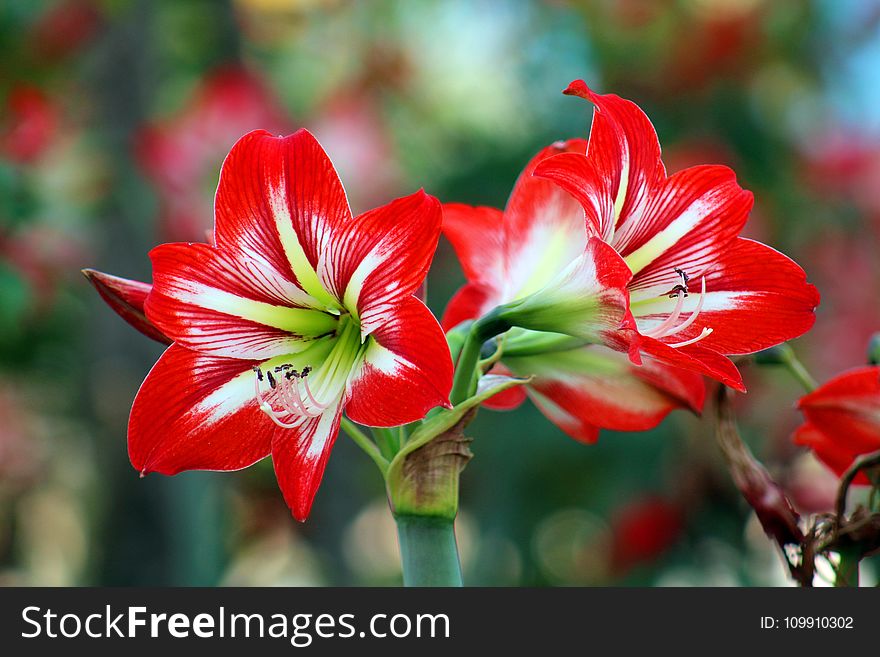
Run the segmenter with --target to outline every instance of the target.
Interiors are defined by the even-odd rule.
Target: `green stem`
[[[404,585],[410,587],[414,586],[425,587],[462,587],[461,569],[454,530],[454,520],[431,516],[400,515],[395,517],[397,525],[403,570]]]
[[[483,343],[491,338],[501,334],[509,329],[510,325],[498,316],[497,308],[471,325],[460,353],[456,367],[453,385],[450,395],[450,400],[453,405],[457,405],[471,396],[474,390],[474,385],[478,372],[478,366]]]
[[[344,416],[341,420],[341,427],[346,433],[377,465],[384,476],[389,466],[389,462],[383,457],[375,443],[350,420]]]
[[[798,358],[789,344],[783,344],[779,346],[781,361],[792,375],[804,388],[808,392],[814,391],[818,386],[818,384]]]
[[[859,587],[859,561],[860,563],[858,548],[848,548],[839,550],[840,561],[836,569],[835,583],[835,587]]]

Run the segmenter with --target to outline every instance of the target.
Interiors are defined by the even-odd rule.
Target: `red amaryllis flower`
[[[880,367],[872,366],[849,371],[834,378],[799,400],[798,406],[807,421],[794,433],[794,441],[813,450],[817,457],[839,475],[843,474],[858,456],[880,450]],[[853,482],[860,484],[870,484],[869,478],[861,472]]]
[[[738,185],[733,171],[723,165],[694,166],[667,177],[660,155],[659,141],[648,117],[633,103],[615,95],[596,95],[581,81],[574,81],[565,93],[590,100],[596,108],[586,153],[567,152],[545,160],[537,166],[534,174],[552,180],[573,195],[584,208],[589,230],[615,248],[633,275],[628,285],[639,350],[662,361],[711,376],[739,390],[745,390],[739,372],[725,356],[753,353],[799,336],[813,326],[819,295],[796,263],[766,245],[739,237],[753,203],[753,196]]]
[[[453,372],[444,335],[431,313],[413,294],[425,277],[440,234],[440,204],[422,191],[353,218],[340,180],[323,150],[310,133],[302,130],[283,139],[262,131],[251,132],[236,143],[223,165],[215,202],[214,243],[163,244],[151,252],[154,282],[144,304],[146,319],[161,333],[174,341],[147,376],[134,402],[129,423],[129,456],[138,471],[171,474],[190,469],[231,470],[243,468],[271,453],[278,481],[295,518],[306,519],[338,431],[343,408],[355,422],[372,426],[397,426],[420,419],[432,406],[446,405]],[[143,289],[106,278],[100,281],[111,298],[130,304],[124,313],[135,320]]]
[[[583,152],[587,145],[582,139],[545,147],[528,165],[516,183],[504,212],[492,208],[444,204],[443,232],[455,248],[469,282],[453,297],[442,319],[447,331],[465,320],[478,318],[501,304],[540,303],[546,320],[581,336],[574,338],[555,332],[514,328],[505,335],[501,361],[495,369],[535,377],[525,391],[521,386],[496,395],[486,405],[497,409],[514,408],[529,395],[550,420],[578,440],[593,442],[598,438],[599,427],[632,431],[653,428],[674,408],[702,409],[705,392],[702,376],[645,357],[641,366],[631,363],[626,354],[595,342],[602,341],[599,332],[608,337],[626,320],[626,284],[631,276],[619,256],[603,241],[588,234],[583,210],[573,198],[553,183],[532,176],[535,167],[546,158],[565,152]],[[594,274],[580,279],[581,286],[566,291],[559,283],[570,263],[589,263],[579,271]],[[599,281],[598,269],[611,269]]]

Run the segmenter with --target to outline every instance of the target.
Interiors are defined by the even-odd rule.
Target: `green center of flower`
[[[287,429],[299,426],[303,419],[318,417],[328,409],[339,403],[352,376],[362,359],[370,338],[365,342],[361,341],[359,323],[348,313],[340,315],[335,333],[318,339],[304,351],[273,359],[253,368],[254,374],[255,397],[260,408],[277,425]]]

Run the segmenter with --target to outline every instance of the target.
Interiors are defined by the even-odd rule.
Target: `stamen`
[[[679,290],[676,304],[671,314],[661,324],[643,334],[649,337],[659,338],[666,335],[668,330],[673,326],[678,319],[684,302],[685,293]]]
[[[692,339],[677,343],[667,343],[670,347],[674,348],[678,348],[690,345],[698,342],[702,340],[712,333],[714,329],[706,327],[702,330],[701,334]]]
[[[265,413],[279,426],[286,428],[291,428],[298,426],[296,418],[311,418],[320,416],[329,405],[318,402],[310,388],[306,379],[307,374],[312,371],[311,367],[304,368],[301,374],[289,364],[282,364],[264,373],[271,389],[277,391],[276,402],[280,402],[282,408],[276,410],[265,396],[260,385],[263,379],[263,370],[259,367],[252,367],[255,374],[255,397],[261,410]],[[301,380],[303,385],[303,391],[299,390]],[[279,374],[277,378],[273,375],[273,371]],[[289,418],[294,418],[292,422],[288,422]]]
[[[702,277],[700,297],[696,307],[688,319],[686,320],[672,331],[668,332],[664,337],[674,335],[689,327],[695,322],[701,311],[705,300],[706,286],[705,277]]]
[[[701,288],[700,297],[695,308],[687,319],[675,326],[682,312],[684,298],[688,296],[687,284],[689,280],[687,273],[676,267],[675,272],[681,277],[682,284],[676,285],[673,291],[678,297],[675,307],[668,317],[658,325],[644,332],[645,336],[657,339],[673,336],[690,327],[696,320],[702,311],[705,300],[706,290],[706,283],[705,276],[701,278]],[[669,347],[677,348],[690,345],[700,341],[713,332],[712,328],[704,327],[699,335],[691,339],[676,343],[667,343]]]

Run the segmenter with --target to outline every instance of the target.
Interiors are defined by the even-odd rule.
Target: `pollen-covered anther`
[[[689,317],[680,323],[678,322],[681,315],[685,298],[690,294],[687,286],[688,276],[684,271],[676,269],[676,273],[681,277],[682,282],[674,287],[672,292],[677,296],[676,304],[669,316],[657,326],[643,332],[644,336],[658,339],[673,336],[690,327],[697,319],[704,305],[706,290],[706,282],[705,277],[701,277],[701,289],[697,305]],[[667,343],[669,347],[678,348],[690,345],[701,341],[713,332],[713,328],[705,327],[696,337],[681,342]]]
[[[291,364],[283,364],[265,372],[265,377],[260,367],[254,367],[255,377],[255,398],[261,410],[268,415],[276,425],[285,428],[292,428],[298,425],[298,419],[319,417],[328,406],[317,400],[309,385],[307,377],[312,367],[306,367],[300,372],[292,368]],[[261,385],[264,378],[268,381],[270,390],[274,392],[273,402],[269,401]],[[273,371],[279,375],[275,378]]]

